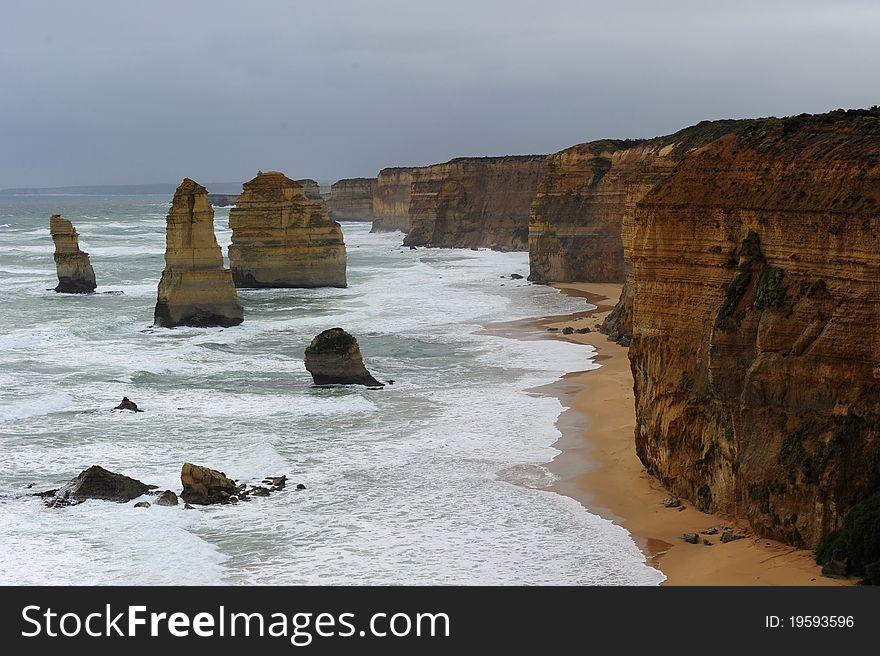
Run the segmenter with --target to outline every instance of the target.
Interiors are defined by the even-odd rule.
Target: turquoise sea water
[[[553,457],[559,401],[527,390],[556,380],[566,370],[591,368],[589,348],[551,340],[522,341],[476,333],[486,323],[581,310],[584,304],[550,289],[503,277],[528,271],[527,254],[400,248],[400,234],[370,235],[368,223],[343,223],[349,262],[348,289],[240,291],[246,322],[230,329],[151,329],[157,282],[162,271],[167,197],[32,196],[0,198],[0,304],[0,583],[165,584],[257,583],[449,584],[454,583],[654,584],[661,580],[623,529],[587,512],[572,499],[536,489],[553,480],[542,464]],[[184,460],[210,466],[244,482],[282,474],[307,486],[243,504],[191,510],[90,501],[70,509],[47,509],[27,492],[58,486],[92,463],[179,492],[179,469]],[[303,350],[315,333],[338,325],[357,335],[368,366],[377,379],[396,381],[383,390],[313,387],[302,361]],[[96,272],[100,292],[121,290],[125,294],[61,295],[48,290],[56,285],[48,216],[60,212],[73,221]],[[215,225],[224,254],[229,243],[228,210],[216,210]],[[146,411],[138,415],[109,411],[126,394]]]

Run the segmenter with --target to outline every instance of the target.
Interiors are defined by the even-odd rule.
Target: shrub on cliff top
[[[848,574],[864,577],[866,583],[880,586],[880,492],[860,502],[851,508],[844,519],[843,527],[838,531],[832,532],[821,541],[815,552],[817,563],[823,564],[835,559],[842,559],[848,561]]]

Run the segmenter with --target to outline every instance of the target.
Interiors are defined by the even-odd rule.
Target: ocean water
[[[349,258],[348,289],[239,291],[246,322],[230,329],[151,329],[156,287],[163,265],[166,198],[155,196],[110,197],[57,196],[0,198],[0,495],[0,584],[657,584],[661,579],[623,529],[587,512],[574,500],[539,489],[553,479],[542,464],[554,457],[560,401],[528,391],[557,379],[566,370],[592,368],[591,349],[553,340],[523,341],[477,333],[486,323],[581,310],[584,304],[547,288],[500,277],[528,271],[526,254],[401,248],[398,234],[371,235],[364,223],[343,223]],[[247,483],[286,473],[289,489],[251,502],[193,510],[91,501],[66,509],[48,509],[28,492],[59,486],[93,463],[178,492],[180,466],[185,460],[209,466]],[[338,325],[357,335],[368,367],[378,379],[396,381],[379,392],[360,388],[314,388],[302,362],[303,350],[315,333]],[[100,292],[121,291],[125,294],[61,295],[48,290],[56,284],[47,217],[58,211],[72,220],[96,271]],[[229,243],[228,210],[217,209],[215,223],[224,254]],[[138,403],[144,414],[110,412],[124,394]]]

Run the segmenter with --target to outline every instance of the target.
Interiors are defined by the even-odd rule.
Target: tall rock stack
[[[413,168],[391,167],[380,171],[373,189],[372,205],[374,218],[371,230],[372,233],[399,231],[407,232],[410,227],[409,217]]]
[[[259,173],[254,179],[243,185],[243,192],[229,215],[229,223],[233,232],[229,255],[233,279],[237,287],[346,287],[346,250],[340,225],[331,219],[322,203],[308,198],[303,187],[280,172]]]
[[[96,288],[96,279],[94,271],[90,263],[89,254],[80,250],[78,242],[78,233],[70,221],[59,215],[51,215],[50,220],[50,231],[55,247],[54,259],[59,283],[53,291],[64,293],[92,293]]]
[[[330,217],[335,220],[372,221],[374,217],[373,208],[373,193],[377,178],[354,178],[339,180],[331,186],[331,193],[327,205]]]
[[[222,254],[214,233],[213,212],[206,189],[186,177],[176,191],[166,221],[166,240],[165,267],[158,288],[158,295],[154,316],[154,324],[161,327],[188,326],[232,326],[243,322],[243,311],[238,299],[230,270],[225,268]]]
[[[320,186],[316,180],[312,179],[299,179],[295,181],[304,189],[306,197],[312,200],[323,201],[323,197],[320,190]]]

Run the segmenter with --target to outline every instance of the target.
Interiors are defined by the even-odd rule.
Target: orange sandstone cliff
[[[413,168],[391,167],[380,170],[373,188],[372,205],[374,217],[371,232],[401,231],[408,232],[410,225],[409,217]]]
[[[634,377],[637,454],[650,472],[674,493],[690,500],[699,508],[747,518],[757,533],[802,546],[814,546],[828,532],[837,528],[848,508],[880,489],[880,216],[880,110],[875,109],[756,121],[741,133],[727,135],[689,155],[635,207],[625,239],[633,270],[629,278],[632,321],[631,365]]]
[[[527,250],[529,210],[546,168],[546,156],[529,156],[456,158],[446,163],[413,169],[409,213],[409,229],[404,245],[462,248],[475,247],[489,247],[501,250]]]
[[[547,170],[531,208],[529,228],[530,280],[541,283],[581,281],[592,282],[623,282],[626,270],[622,237],[624,217],[646,193],[669,175],[677,164],[689,153],[731,131],[742,129],[749,121],[720,120],[703,122],[670,135],[644,140],[599,140],[574,146],[549,157]]]
[[[330,196],[326,203],[331,219],[338,220],[372,221],[374,217],[373,212],[373,195],[376,178],[353,178],[339,180],[332,185]]]

